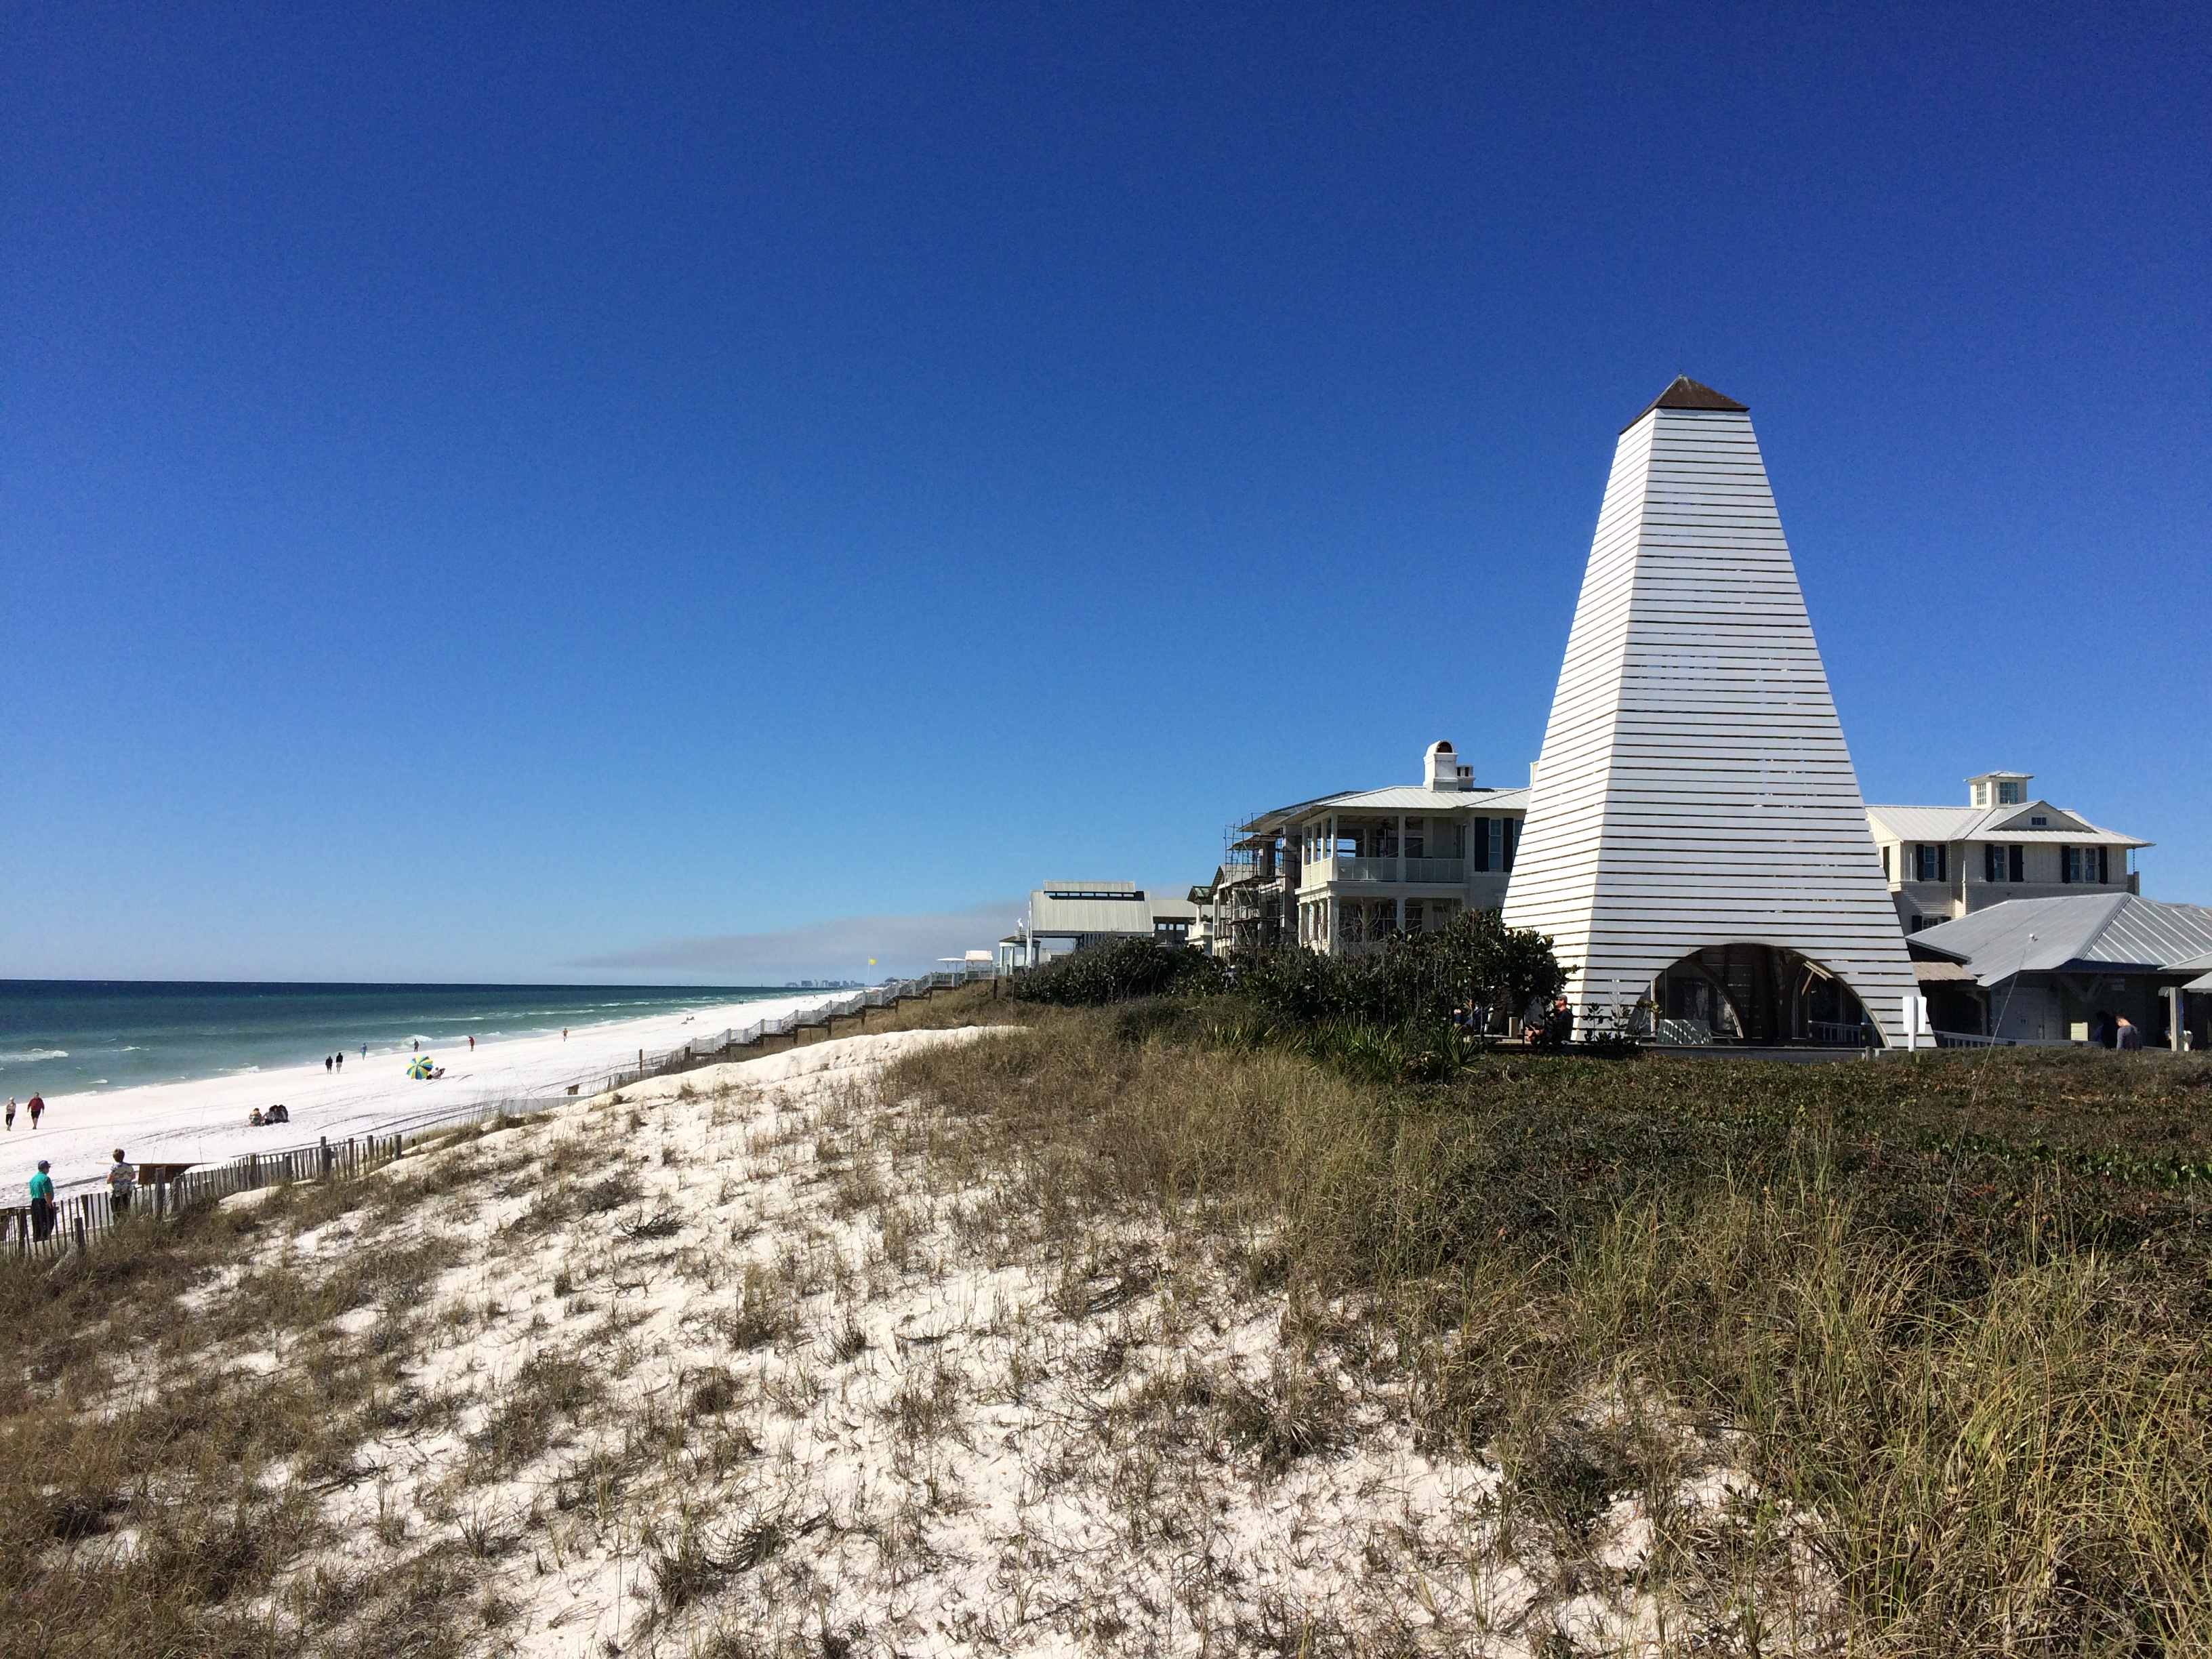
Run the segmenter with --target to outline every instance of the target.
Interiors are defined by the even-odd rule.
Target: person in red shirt
[[[45,1104],[41,1096],[34,1091],[27,1106],[32,1129],[36,1129],[45,1109]]]

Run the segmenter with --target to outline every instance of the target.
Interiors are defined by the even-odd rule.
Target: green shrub
[[[1147,939],[1137,938],[1091,947],[1056,960],[1012,984],[1014,1000],[1070,1006],[1097,1006],[1146,997],[1176,994],[1210,994],[1222,988],[1222,967],[1208,955],[1189,947],[1164,947]]]
[[[1442,931],[1389,938],[1377,952],[1351,957],[1328,957],[1296,946],[1240,958],[1236,973],[1237,988],[1279,1023],[1304,1028],[1334,1020],[1384,1030],[1448,1027],[1454,1010],[1468,1004],[1519,1016],[1559,995],[1567,979],[1547,938],[1530,931],[1507,929],[1494,911],[1464,913]]]

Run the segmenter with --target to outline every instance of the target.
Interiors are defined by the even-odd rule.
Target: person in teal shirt
[[[33,1236],[34,1240],[43,1241],[51,1235],[54,1223],[54,1188],[51,1178],[49,1160],[41,1159],[29,1181],[28,1187]]]

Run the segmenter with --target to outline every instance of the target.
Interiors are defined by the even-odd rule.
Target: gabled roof
[[[1621,430],[1625,432],[1656,409],[1681,410],[1721,412],[1747,412],[1747,406],[1681,374]]]
[[[1967,964],[1984,986],[1997,982],[2021,971],[2173,972],[2212,952],[2212,908],[2148,900],[2120,892],[2008,901],[1910,936],[1908,948]]]
[[[1972,841],[2029,843],[2057,842],[2142,848],[2154,843],[2097,827],[2078,813],[2039,801],[1987,808],[1870,805],[1865,809],[1871,821],[1900,841],[1942,842]],[[2039,814],[2053,820],[2046,827],[2032,827],[2032,818]]]

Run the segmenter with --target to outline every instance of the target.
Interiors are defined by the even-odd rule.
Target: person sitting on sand
[[[289,1109],[284,1104],[279,1103],[270,1109],[266,1121],[270,1124],[289,1123]]]
[[[263,1127],[267,1121],[261,1109],[257,1106],[250,1113],[248,1121],[251,1127]]]

